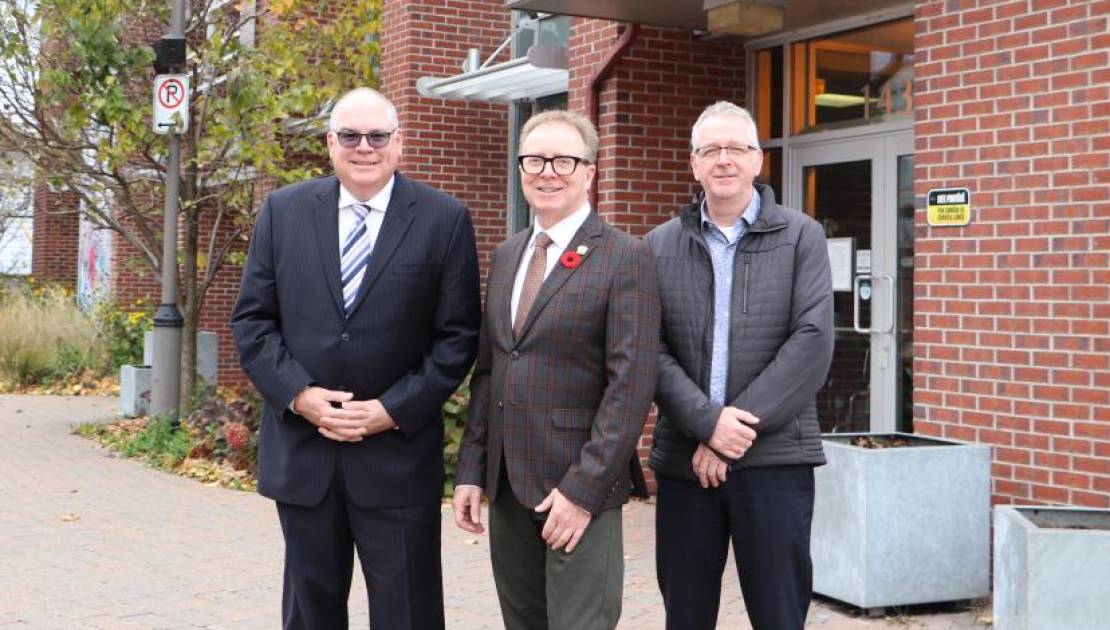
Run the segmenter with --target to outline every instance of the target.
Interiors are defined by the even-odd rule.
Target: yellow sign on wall
[[[927,218],[929,226],[946,227],[967,226],[970,222],[970,194],[968,189],[963,188],[955,189],[933,189],[928,192],[927,207]]]

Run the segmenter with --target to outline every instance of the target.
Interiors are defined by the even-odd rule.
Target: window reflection
[[[899,115],[910,115],[912,108],[913,68],[913,28],[911,18],[820,39],[793,44],[793,101],[792,124],[794,132],[875,122]]]

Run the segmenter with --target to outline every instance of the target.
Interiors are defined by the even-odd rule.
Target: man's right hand
[[[319,427],[325,436],[340,441],[360,441],[362,437],[345,439],[331,433],[322,421],[323,417],[336,415],[337,410],[332,403],[341,403],[349,401],[353,398],[353,393],[331,390],[315,386],[311,386],[301,391],[293,400],[292,408],[295,413],[303,417],[315,426]]]
[[[480,534],[484,532],[484,527],[481,522],[481,504],[482,488],[472,485],[460,485],[455,487],[452,502],[456,525],[460,528],[471,533]]]
[[[722,455],[731,459],[740,459],[755,440],[757,433],[748,425],[755,425],[760,421],[749,412],[730,406],[725,406],[718,419],[716,427],[708,443],[709,447]]]

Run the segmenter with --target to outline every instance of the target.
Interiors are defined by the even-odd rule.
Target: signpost
[[[177,305],[177,231],[179,204],[181,133],[188,129],[188,76],[184,74],[186,67],[184,28],[184,0],[173,0],[170,32],[154,44],[156,77],[153,92],[155,133],[169,134],[169,151],[165,179],[165,209],[164,213],[161,303],[154,316],[151,415],[169,418],[175,426],[179,420],[182,331],[184,322]]]

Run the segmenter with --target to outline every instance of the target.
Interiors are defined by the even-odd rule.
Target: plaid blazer
[[[531,232],[525,229],[496,247],[488,276],[486,310],[480,334],[478,359],[472,379],[470,408],[456,472],[455,483],[483,486],[492,502],[496,497],[502,460],[515,498],[523,505],[534,508],[556,487],[570,500],[594,514],[625,503],[636,481],[641,493],[643,477],[635,451],[655,388],[660,315],[656,273],[652,256],[644,244],[591,214],[567,246],[566,253],[588,248],[576,269],[557,263],[543,283],[518,338],[513,335],[510,303],[514,279]]]

